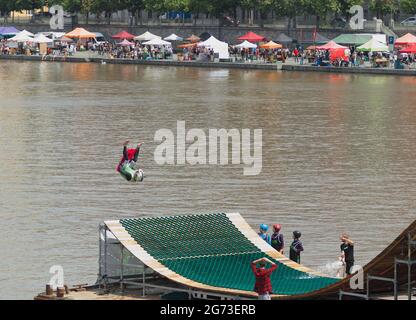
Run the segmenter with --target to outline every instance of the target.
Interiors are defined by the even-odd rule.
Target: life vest
[[[260,233],[258,235],[269,244],[271,244],[271,240],[269,235],[268,234]]]
[[[271,237],[271,243],[272,247],[276,249],[277,250],[281,250],[283,245],[282,236],[282,234],[278,233],[273,233],[273,235]]]

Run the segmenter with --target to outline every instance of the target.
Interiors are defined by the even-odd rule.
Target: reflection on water
[[[0,298],[30,298],[49,281],[48,269],[55,264],[63,265],[67,284],[94,282],[97,269],[98,247],[97,225],[100,221],[131,216],[222,211],[238,211],[255,227],[260,223],[281,223],[288,243],[292,229],[301,229],[305,250],[301,261],[312,268],[322,267],[339,255],[339,232],[348,231],[356,243],[357,263],[364,264],[377,254],[415,217],[416,175],[414,138],[416,134],[416,91],[412,77],[349,75],[206,69],[117,65],[0,62],[0,103],[0,203],[2,246],[0,253]],[[185,120],[187,128],[263,128],[263,170],[259,176],[245,177],[241,166],[157,166],[153,160],[154,134],[160,128],[176,129],[176,120]],[[114,171],[121,152],[121,144],[127,137],[134,142],[145,141],[141,161],[147,176],[143,184],[127,184]]]

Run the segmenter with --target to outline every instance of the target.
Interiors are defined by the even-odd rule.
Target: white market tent
[[[26,30],[22,30],[24,31],[19,32],[26,35],[32,37],[34,36],[34,34]]]
[[[357,47],[357,50],[360,51],[382,52],[388,52],[389,50],[388,46],[384,43],[383,43],[379,41],[375,39],[377,38],[372,38],[367,42],[362,45]]]
[[[53,40],[49,38],[42,34],[39,34],[35,36],[33,40],[33,43],[53,43]]]
[[[147,31],[146,32],[138,36],[134,37],[134,40],[139,41],[149,41],[155,38],[157,38],[161,39],[161,37],[153,34]]]
[[[17,35],[9,39],[9,41],[18,42],[32,42],[34,39],[30,36],[23,32],[19,32]]]
[[[164,40],[169,41],[183,41],[183,38],[173,33],[174,34],[169,35],[169,36],[164,38]]]
[[[229,59],[229,57],[228,44],[217,39],[213,36],[209,37],[206,41],[198,43],[197,46],[199,47],[203,47],[211,49],[213,49],[214,53],[218,53],[219,55],[219,59]]]
[[[257,48],[257,45],[250,42],[246,40],[245,41],[235,46],[236,48],[249,49],[253,48]]]
[[[167,41],[165,41],[160,38],[155,38],[150,40],[142,43],[145,45],[161,46],[165,45],[166,46],[171,46],[171,43]]]

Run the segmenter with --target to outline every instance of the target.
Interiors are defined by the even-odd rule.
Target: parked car
[[[399,23],[402,25],[406,25],[409,26],[416,25],[416,17],[410,17],[406,19]]]

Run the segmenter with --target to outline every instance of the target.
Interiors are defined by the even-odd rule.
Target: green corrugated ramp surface
[[[212,286],[239,290],[252,291],[254,286],[254,278],[250,266],[250,262],[261,257],[269,257],[246,238],[232,223],[224,213],[209,214],[127,219],[120,220],[120,222],[127,231],[150,255],[173,271],[191,280]],[[337,279],[312,275],[299,271],[278,262],[278,270],[273,272],[271,278],[274,294],[289,295],[298,295],[312,292],[328,286],[338,281]]]

